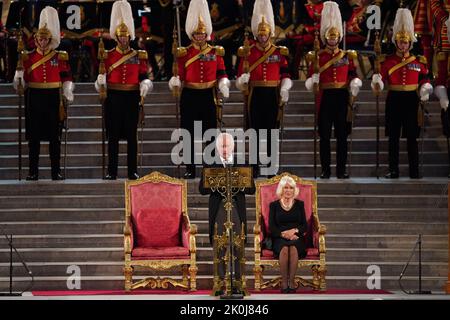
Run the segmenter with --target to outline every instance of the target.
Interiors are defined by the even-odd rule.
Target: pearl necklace
[[[283,209],[286,209],[284,210],[289,211],[292,207],[294,203],[293,199],[290,204],[291,205],[286,205],[283,200],[284,199],[280,199],[280,203]]]

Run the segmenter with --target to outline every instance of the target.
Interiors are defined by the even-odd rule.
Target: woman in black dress
[[[307,225],[303,201],[295,199],[299,192],[295,182],[291,177],[285,176],[280,180],[277,190],[277,194],[280,199],[270,203],[269,224],[273,245],[273,250],[275,257],[279,258],[280,269],[282,278],[281,289],[282,293],[293,293],[296,291],[294,278],[296,273],[298,263],[298,259],[306,256],[306,251],[304,237],[307,229]]]

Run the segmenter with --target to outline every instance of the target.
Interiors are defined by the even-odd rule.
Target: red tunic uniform
[[[345,51],[339,49],[334,52],[328,49],[324,49],[318,52],[319,58],[319,68],[320,80],[319,84],[321,89],[340,88],[347,87],[350,81],[356,77],[356,69],[354,61],[356,58],[356,52],[350,50],[345,52]],[[309,71],[309,77],[314,73],[314,62],[312,62]],[[311,52],[307,55],[313,57],[315,53]],[[332,59],[336,59],[333,63],[329,63]]]
[[[28,87],[32,88],[49,89],[62,87],[61,86],[63,82],[72,80],[70,69],[68,62],[68,54],[63,51],[58,51],[52,50],[44,56],[37,50],[32,51],[24,54],[23,58],[24,70],[24,79]]]
[[[395,91],[414,91],[421,85],[429,81],[426,76],[428,73],[428,69],[426,63],[426,59],[422,56],[417,57],[413,56],[404,59],[396,54],[388,55],[381,65],[381,72],[382,78],[388,85],[388,90]],[[395,69],[392,68],[409,59],[412,61]]]
[[[107,74],[107,86],[109,89],[122,90],[139,90],[139,83],[143,80],[148,78],[148,59],[147,52],[142,50],[135,50],[131,49],[125,52],[117,47],[107,52],[107,56],[105,60],[105,67]],[[122,63],[120,62],[128,56],[128,58]]]
[[[179,48],[177,56],[178,68],[178,73],[180,80],[184,81],[184,87],[195,89],[202,89],[211,88],[215,85],[217,80],[227,77],[223,58],[224,54],[224,48],[217,46],[215,47],[208,45],[202,50],[191,44],[188,48]]]
[[[248,62],[250,70],[250,85],[254,87],[257,86],[264,86],[275,87],[279,85],[280,81],[285,78],[290,78],[288,71],[288,63],[286,57],[288,55],[288,51],[286,47],[278,47],[273,44],[265,50],[257,45],[252,45],[250,51],[248,58]],[[238,71],[238,77],[244,73],[243,66],[244,59],[241,59]],[[273,51],[262,63],[258,64],[256,63],[265,56],[269,51]],[[239,49],[242,50],[243,46]]]

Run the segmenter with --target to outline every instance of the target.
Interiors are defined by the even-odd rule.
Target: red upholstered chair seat
[[[309,260],[319,259],[319,250],[316,248],[307,248],[306,253],[307,251],[307,254],[305,258],[302,259],[311,259]],[[264,249],[263,249],[261,254],[261,258],[264,259],[275,259],[274,255],[272,250]]]
[[[133,259],[159,259],[164,260],[169,259],[189,259],[190,257],[189,249],[181,246],[174,247],[135,247],[132,251],[131,255]]]

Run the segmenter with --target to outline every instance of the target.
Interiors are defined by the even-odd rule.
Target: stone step
[[[117,247],[58,248],[19,248],[18,250],[24,261],[37,262],[41,262],[50,261],[54,262],[69,261],[84,261],[88,262],[99,261],[123,261],[123,246]],[[377,261],[404,262],[408,260],[412,249],[412,248],[327,248],[326,257],[327,261],[342,261],[344,256],[346,261]],[[422,261],[433,262],[447,261],[448,254],[448,250],[444,249],[422,250]],[[198,261],[211,261],[213,255],[213,251],[210,245],[205,247],[197,246],[197,257]],[[0,248],[0,262],[9,262],[9,248],[4,246]],[[245,252],[246,261],[254,261],[254,248],[246,245]],[[14,261],[18,262],[17,257],[13,257]]]
[[[362,178],[355,179],[343,180],[330,179],[326,180],[320,179],[316,180],[319,195],[329,195],[342,194],[346,195],[381,194],[386,194],[409,195],[420,194],[441,195],[446,194],[448,179],[431,178],[418,180],[402,179],[386,180],[388,179]],[[9,195],[60,195],[65,194],[74,195],[78,194],[118,195],[123,195],[124,180],[108,181],[97,179],[87,179],[85,180],[68,180],[56,183],[52,181],[27,182],[11,181],[4,180],[0,182],[0,194],[4,196]],[[188,194],[198,193],[199,178],[187,180]],[[255,180],[258,181],[264,181],[263,177]]]
[[[112,290],[124,290],[124,280],[123,276],[101,276],[84,277],[81,283],[81,290]],[[345,276],[327,277],[327,289],[337,289],[348,290],[349,287],[355,290],[367,290],[367,276],[355,276],[349,277]],[[67,283],[67,275],[63,277],[36,277],[32,290],[37,291],[68,290]],[[431,276],[422,278],[422,290],[429,290],[435,293],[441,293],[446,283],[446,277],[436,277]],[[383,277],[381,281],[381,289],[399,291],[398,276],[393,276],[389,277]],[[213,285],[212,280],[212,276],[199,276],[197,279],[197,290],[211,290]],[[417,277],[402,277],[402,285],[406,291],[418,290],[418,282]],[[29,277],[14,278],[13,284],[13,288],[18,292],[29,289]],[[9,292],[9,278],[3,276],[0,280],[0,291]],[[252,291],[254,287],[254,279],[252,275],[247,278],[247,287]],[[252,293],[252,297],[258,297],[261,293],[263,298],[264,290],[259,293]],[[300,288],[310,293],[311,288]],[[311,280],[311,277],[305,276],[304,278]],[[136,277],[137,281],[143,277]],[[148,294],[152,294],[151,289]],[[174,289],[178,292],[180,289]]]
[[[171,123],[165,123],[152,121],[152,125],[138,130],[138,137],[144,141],[154,141],[161,140],[170,141],[172,136],[175,120],[169,119]],[[83,120],[80,127],[71,127],[67,133],[67,141],[74,143],[97,141],[101,141],[102,137],[101,128],[97,125],[92,127],[87,125]],[[303,126],[298,128],[290,127],[286,127],[283,133],[284,142],[294,139],[305,139],[303,140],[313,139],[313,123],[303,123]],[[353,139],[369,139],[376,140],[376,128],[374,123],[357,123],[357,126],[353,128]],[[7,142],[14,142],[18,141],[18,131],[13,123],[14,128],[4,129],[0,130],[0,143]],[[441,125],[438,124],[431,127],[428,127],[424,136],[427,140],[439,139],[443,138]],[[25,141],[25,130],[22,129],[22,141]],[[380,135],[384,135],[384,128],[380,128]],[[161,125],[167,125],[168,128],[160,128]],[[233,117],[232,124],[237,124]],[[292,123],[293,127],[299,123]],[[65,132],[63,132],[63,137],[65,140]],[[256,138],[251,143],[256,143]],[[447,149],[442,151],[447,153]],[[366,117],[368,121],[370,116]],[[293,121],[293,118],[288,119]]]
[[[318,195],[318,204],[319,208],[328,207],[362,208],[360,207],[397,208],[421,207],[428,206],[432,208],[437,205],[439,209],[447,206],[442,195],[373,195],[369,196],[363,195]],[[118,195],[114,197],[109,195],[54,195],[48,196],[32,195],[18,196],[0,196],[3,208],[37,208],[35,207],[56,208],[66,207],[75,208],[104,208],[106,202],[109,208],[124,208],[124,195]],[[206,205],[208,202],[208,196],[204,196],[188,194],[188,206]],[[247,204],[250,207],[255,206],[254,197],[248,197]]]
[[[68,141],[67,150],[67,154],[96,154],[101,156],[102,152],[102,140],[94,140],[92,141]],[[281,151],[286,152],[307,152],[311,153],[313,149],[314,143],[313,139],[296,139],[285,139],[282,143]],[[177,143],[166,139],[161,140],[145,140],[142,144],[144,153],[164,153],[171,152],[173,148]],[[446,138],[426,138],[423,142],[423,148],[424,152],[447,152]],[[376,153],[376,139],[353,139],[352,144],[352,150],[355,152],[365,152]],[[0,142],[0,155],[18,155],[18,141]],[[388,140],[383,137],[379,143],[380,152],[387,152],[388,148]],[[44,155],[48,153],[48,142],[41,142],[41,154]],[[122,153],[126,153],[126,141],[120,141],[118,150]],[[406,140],[400,139],[400,152],[406,152]],[[25,154],[28,152],[28,145],[26,141],[22,141],[22,153]],[[333,152],[335,149],[335,140],[331,140],[331,146]],[[319,157],[319,140],[317,140],[317,157]],[[419,145],[422,147],[420,141]]]
[[[119,247],[123,245],[123,234],[109,234],[105,233],[93,234],[40,234],[32,235],[30,234],[13,236],[13,243],[16,248],[65,248],[90,247],[94,248],[107,247]],[[380,249],[384,248],[389,249],[412,249],[418,239],[417,235],[363,234],[364,235],[348,234],[338,234],[326,233],[326,240],[327,249],[346,249],[350,248],[361,249]],[[422,236],[422,250],[431,251],[435,249],[447,249],[448,243],[446,235],[437,235],[431,234]],[[204,233],[199,233],[196,237],[197,246],[206,248],[210,247],[209,238],[208,234]],[[249,232],[247,242],[247,247],[252,248],[254,244],[254,235]],[[0,248],[8,248],[7,241],[2,241]]]
[[[319,214],[320,220],[347,221],[389,221],[394,222],[411,221],[422,222],[445,221],[447,218],[447,210],[444,208],[435,209],[425,208],[406,209],[391,208],[373,209],[367,208],[319,208]],[[42,208],[34,209],[17,208],[13,209],[0,209],[1,220],[5,222],[22,222],[39,220],[37,221],[98,221],[119,220],[123,219],[124,213],[124,208]],[[188,210],[188,214],[191,220],[206,220],[208,217],[208,208],[190,207]],[[250,220],[255,220],[255,207],[247,207],[247,218]]]
[[[110,221],[46,221],[0,222],[5,234],[19,235],[60,234],[97,234],[101,233],[110,234],[118,234],[123,232],[123,220],[114,220]],[[448,226],[441,221],[433,222],[397,222],[395,223],[383,221],[330,221],[321,219],[321,223],[327,227],[327,232],[331,234],[369,234],[373,235],[380,234],[392,234],[396,233],[404,235],[425,234],[429,235],[433,234],[438,235],[443,235],[448,234]],[[207,220],[192,220],[191,222],[197,225],[199,233],[207,233],[209,229]],[[254,220],[249,220],[247,224],[247,231],[249,235],[253,232]]]
[[[102,159],[101,155],[93,154],[67,154],[67,165],[69,168],[74,167],[102,167]],[[281,165],[286,165],[300,163],[314,163],[314,155],[310,152],[287,152],[282,155]],[[145,153],[141,155],[143,165],[157,166],[164,166],[172,162],[172,153]],[[428,165],[433,164],[440,165],[448,162],[448,154],[443,152],[423,152],[423,163]],[[376,163],[376,153],[352,152],[352,165],[363,165],[369,163]],[[0,156],[4,167],[14,168],[18,166],[18,159],[16,155],[10,155],[8,156]],[[50,158],[48,154],[44,153],[40,156],[39,165],[42,167],[50,167]],[[127,153],[119,153],[119,164],[127,164]],[[408,163],[408,154],[402,151],[399,155],[401,163]],[[385,152],[380,152],[379,159],[383,162],[387,162],[388,154]],[[22,160],[26,169],[28,166],[28,155],[24,153]],[[336,153],[332,152],[330,157],[335,158]],[[64,161],[60,164],[64,167]]]
[[[27,264],[35,277],[50,277],[55,276],[64,277],[71,273],[69,268],[79,267],[81,277],[98,275],[116,276],[122,274],[124,262],[83,262],[75,261],[73,262],[41,263],[35,262]],[[351,263],[335,261],[331,261],[327,263],[327,274],[333,274],[333,276],[368,276],[367,267],[375,265],[380,268],[382,278],[387,276],[389,277],[399,275],[405,265],[401,262],[386,263],[382,262],[357,262]],[[446,276],[446,267],[443,263],[422,262],[422,275],[426,277],[431,276],[442,277]],[[136,267],[134,271],[134,276],[170,276],[175,277],[179,276],[179,272],[177,268],[156,272],[150,269]],[[213,267],[211,262],[197,261],[198,275],[203,275],[207,276],[213,274]],[[418,273],[418,261],[412,261],[405,272],[405,277],[415,277]],[[24,267],[21,263],[13,262],[13,277],[19,277],[26,275]],[[254,265],[253,261],[247,261],[245,274],[249,276],[253,276],[253,269]],[[267,268],[264,272],[264,276],[276,276],[280,272],[275,268]],[[0,274],[9,274],[9,263],[0,263]],[[309,272],[308,268],[302,268],[298,271],[298,275],[309,276]]]

